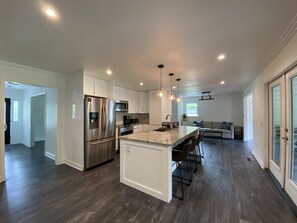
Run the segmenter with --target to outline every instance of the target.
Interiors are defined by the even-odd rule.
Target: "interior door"
[[[286,88],[287,108],[286,119],[287,134],[284,139],[286,146],[287,155],[286,156],[286,174],[285,189],[293,201],[297,204],[297,67],[286,74]]]
[[[10,121],[11,105],[11,99],[9,98],[5,98],[5,122],[6,126],[5,135],[5,144],[10,144],[10,137],[11,139],[10,130],[10,123],[11,119]]]
[[[285,143],[282,139],[285,135],[285,77],[283,76],[273,82],[269,84],[269,168],[275,177],[279,182],[282,188],[284,187],[285,179]]]

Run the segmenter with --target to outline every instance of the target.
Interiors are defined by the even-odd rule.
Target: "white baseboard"
[[[264,163],[261,159],[256,153],[253,149],[252,154],[255,158],[263,170],[264,168],[265,170]]]
[[[54,160],[55,160],[55,155],[47,151],[45,151],[45,156],[46,156],[51,159]]]
[[[69,160],[65,160],[65,164],[66,164],[78,170],[83,171],[84,170],[83,165],[77,163]]]

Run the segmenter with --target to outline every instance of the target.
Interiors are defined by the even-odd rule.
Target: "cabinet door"
[[[93,89],[95,89],[94,85],[95,79],[93,77],[87,76],[85,74],[84,79],[84,94],[87,95],[94,96],[95,94],[95,90]]]
[[[148,92],[139,92],[138,99],[138,112],[141,113],[149,113],[149,96]]]
[[[127,93],[129,105],[128,113],[138,113],[138,92],[131,90],[127,89]]]
[[[95,78],[94,84],[95,88],[95,96],[102,97],[107,97],[107,82],[104,80],[99,79]]]
[[[120,87],[116,86],[115,89],[115,99],[119,100],[123,100],[128,101],[127,98],[127,93],[126,91],[127,89]]]

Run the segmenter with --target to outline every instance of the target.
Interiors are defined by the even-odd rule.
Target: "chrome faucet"
[[[172,122],[172,116],[169,114],[167,114],[166,119],[167,120],[169,116],[170,118],[170,128],[172,128],[173,127]]]

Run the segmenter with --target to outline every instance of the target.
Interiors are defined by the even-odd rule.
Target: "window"
[[[186,115],[189,117],[194,117],[198,116],[198,104],[196,103],[187,103],[186,106]]]
[[[19,121],[19,102],[17,101],[13,101],[13,121],[15,122]]]

